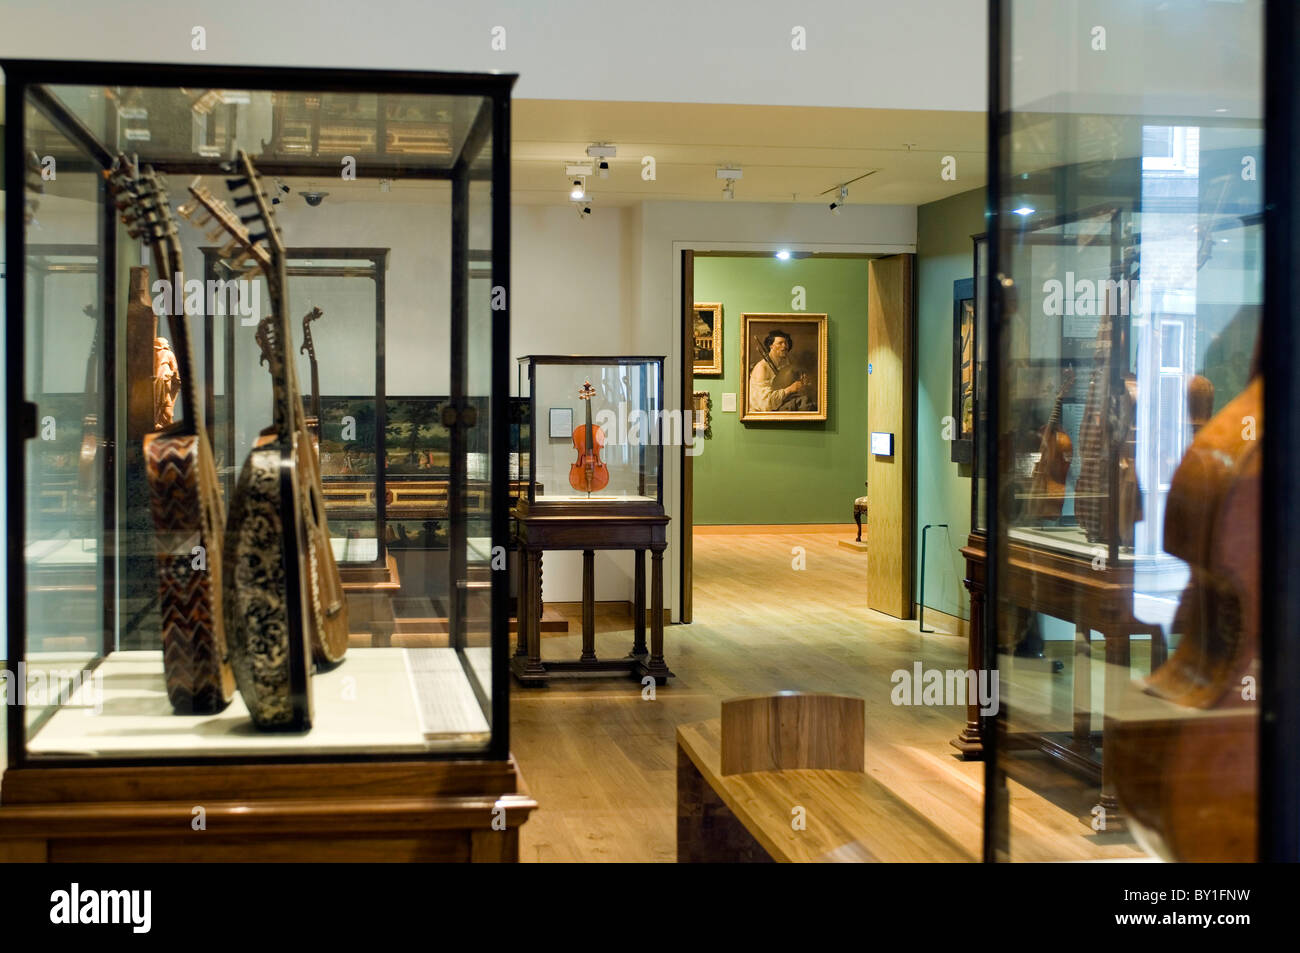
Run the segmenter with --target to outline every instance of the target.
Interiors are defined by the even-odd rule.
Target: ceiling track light
[[[840,186],[839,191],[839,199],[830,203],[829,208],[832,214],[838,216],[840,213],[840,209],[847,203],[848,186],[845,184]]]
[[[575,176],[572,181],[572,186],[569,198],[574,201],[581,201],[586,198],[585,181],[583,176]]]
[[[617,156],[617,147],[608,143],[593,143],[587,147],[586,152],[589,157],[596,160],[596,172],[603,179],[608,179],[610,167],[608,160]]]

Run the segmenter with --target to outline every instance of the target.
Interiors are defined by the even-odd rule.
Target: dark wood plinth
[[[1013,541],[1008,543],[1007,560],[1001,571],[1000,595],[1007,605],[1072,621],[1076,628],[1074,671],[1074,722],[1071,732],[1014,733],[1008,740],[1012,747],[1036,747],[1066,768],[1100,784],[1099,803],[1105,810],[1107,831],[1121,829],[1123,822],[1116,797],[1113,767],[1104,756],[1104,739],[1114,705],[1125,686],[1130,660],[1130,636],[1150,633],[1153,669],[1164,661],[1165,639],[1159,627],[1137,620],[1132,613],[1133,569],[1125,564],[1094,569],[1090,558]],[[972,599],[968,667],[976,671],[982,668],[985,633],[983,621],[986,592],[987,539],[983,533],[972,533],[961,551],[966,563],[966,586]],[[1100,735],[1091,729],[1090,644],[1093,630],[1101,633],[1105,640],[1106,679],[1102,701],[1103,731]],[[983,758],[983,750],[978,705],[968,705],[965,726],[951,743],[967,759]]]
[[[663,561],[669,517],[654,503],[575,502],[531,505],[522,500],[513,512],[521,573],[518,638],[510,666],[517,680],[524,686],[542,686],[553,678],[596,677],[622,674],[639,679],[649,676],[662,685],[673,675],[663,658]],[[542,614],[542,559],[544,550],[579,550],[583,552],[582,647],[578,660],[542,660],[539,620]],[[604,660],[596,655],[594,613],[594,555],[596,550],[632,550],[634,554],[633,642],[628,655]],[[650,641],[646,642],[646,551],[650,551]]]
[[[10,769],[4,776],[0,820],[0,861],[138,862],[219,861],[518,861],[518,831],[536,805],[523,786],[513,760],[501,761],[373,762]]]

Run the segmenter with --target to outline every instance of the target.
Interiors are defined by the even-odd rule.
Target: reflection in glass
[[[1000,149],[998,268],[1011,282],[1002,298],[998,411],[993,426],[998,474],[996,632],[1002,699],[997,772],[1032,791],[1072,837],[1050,837],[1004,810],[990,835],[1004,859],[1125,858],[1150,854],[1168,859],[1240,860],[1254,857],[1256,684],[1258,672],[1258,508],[1262,381],[1258,373],[1262,162],[1258,66],[1260,8],[1256,2],[1198,11],[1152,3],[1128,4],[1109,28],[1130,30],[1136,44],[1107,54],[1110,69],[1093,69],[1089,60],[1067,79],[1044,62],[1090,48],[1091,27],[1069,9],[1010,0],[1009,19],[1010,109]],[[1226,87],[1208,83],[1202,61],[1227,49],[1242,57]],[[1210,52],[1187,43],[1189,17],[1220,45]]]

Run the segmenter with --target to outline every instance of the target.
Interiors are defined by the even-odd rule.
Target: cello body
[[[1199,430],[1170,482],[1164,530],[1165,549],[1187,562],[1191,578],[1180,599],[1172,627],[1182,638],[1174,652],[1146,681],[1144,692],[1134,685],[1123,700],[1105,756],[1115,758],[1117,794],[1139,840],[1158,856],[1181,861],[1253,861],[1257,854],[1257,758],[1259,715],[1254,687],[1259,683],[1260,549],[1263,377],[1257,373],[1244,390]],[[1248,433],[1242,422],[1251,417],[1259,431]]]

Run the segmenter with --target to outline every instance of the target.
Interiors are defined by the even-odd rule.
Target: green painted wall
[[[713,397],[712,436],[694,462],[694,520],[696,524],[852,523],[852,500],[864,493],[867,460],[866,375],[867,335],[867,261],[863,259],[801,259],[696,257],[694,279],[695,301],[723,303],[723,377],[696,378],[695,390],[708,390]],[[828,314],[829,409],[827,422],[740,424],[738,413],[721,413],[721,393],[738,393],[742,382],[740,339],[741,314],[748,312],[791,312],[791,288],[799,284],[806,289],[806,312]]]
[[[921,530],[927,524],[948,524],[948,530],[930,529],[925,582],[925,605],[966,619],[969,615],[968,595],[963,587],[964,563],[957,549],[965,544],[970,528],[971,467],[951,462],[950,443],[944,439],[944,418],[952,414],[953,281],[972,277],[972,235],[984,231],[985,192],[980,188],[919,207],[916,280],[917,340],[917,505],[915,599],[919,602],[921,571]]]

